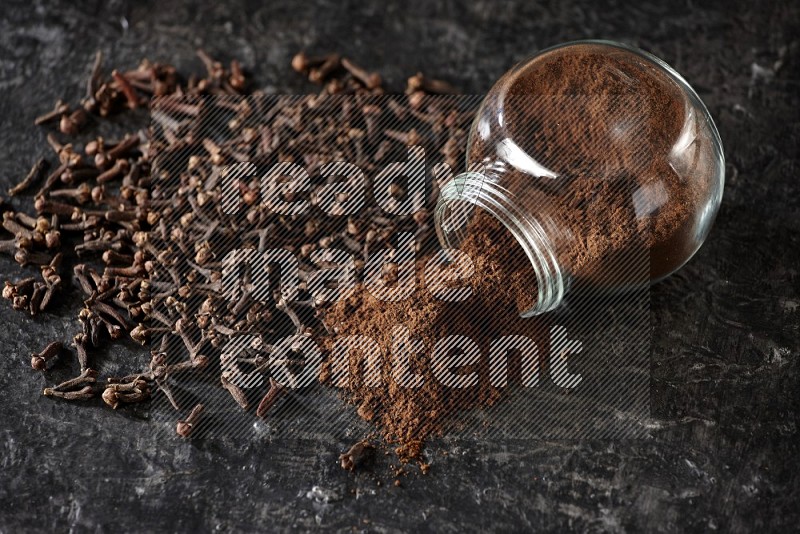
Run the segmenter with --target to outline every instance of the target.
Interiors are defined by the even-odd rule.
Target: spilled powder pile
[[[362,286],[358,286],[350,297],[338,303],[327,312],[325,321],[335,329],[337,336],[326,341],[328,349],[343,336],[367,336],[376,341],[381,351],[381,380],[378,386],[368,385],[364,378],[364,359],[369,356],[354,350],[349,353],[349,383],[341,390],[345,399],[358,406],[358,415],[378,426],[387,442],[397,444],[397,453],[402,462],[419,458],[424,441],[458,422],[458,416],[473,408],[491,406],[503,397],[503,390],[493,387],[489,381],[488,351],[491,341],[503,335],[520,331],[524,320],[520,318],[518,309],[527,309],[534,301],[536,286],[534,272],[523,251],[514,238],[496,219],[479,210],[469,224],[472,230],[460,249],[473,261],[474,275],[463,283],[472,289],[472,295],[464,301],[449,302],[436,299],[423,283],[418,283],[411,297],[399,302],[386,302],[376,299]],[[479,379],[477,385],[461,388],[443,385],[434,375],[431,366],[433,347],[436,342],[449,335],[467,336],[477,344],[483,356],[477,364],[463,367],[463,373],[478,372]],[[397,325],[407,327],[411,337],[422,341],[425,350],[409,356],[409,369],[423,378],[423,384],[414,388],[398,384],[392,374],[390,350],[394,329]],[[323,370],[323,382],[331,382],[331,368]]]

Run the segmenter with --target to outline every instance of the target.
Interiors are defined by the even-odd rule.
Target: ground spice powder
[[[559,49],[542,57],[536,70],[511,70],[487,96],[487,105],[497,105],[502,98],[536,105],[505,106],[506,133],[544,165],[558,171],[559,180],[539,180],[510,168],[501,180],[510,193],[537,207],[537,214],[556,222],[562,232],[554,237],[559,262],[578,280],[596,280],[638,249],[651,254],[650,277],[659,277],[680,266],[686,247],[692,247],[691,230],[697,209],[712,182],[713,164],[707,157],[700,124],[687,122],[687,100],[681,88],[664,72],[644,61],[631,61],[629,52],[598,46]],[[326,313],[325,321],[337,334],[327,341],[328,348],[342,335],[367,335],[379,343],[382,360],[382,384],[373,388],[358,378],[361,355],[350,354],[351,383],[342,390],[345,398],[358,406],[359,416],[378,425],[387,441],[398,444],[397,451],[403,461],[419,457],[423,441],[444,431],[458,413],[499,402],[505,393],[489,383],[488,358],[473,367],[480,377],[478,386],[459,390],[443,386],[430,374],[431,352],[436,341],[447,335],[466,335],[475,341],[486,355],[490,341],[516,331],[536,331],[529,319],[520,319],[519,314],[536,303],[536,274],[521,246],[496,218],[478,209],[459,248],[471,257],[476,272],[469,282],[473,295],[466,301],[454,303],[438,301],[421,283],[410,299],[395,303],[376,300],[361,286]],[[426,347],[410,364],[425,377],[420,388],[402,387],[393,382],[389,354],[394,326],[403,325]],[[475,138],[469,150],[471,162],[496,160],[495,144]],[[638,211],[632,195],[661,195],[650,212]],[[696,137],[694,146],[677,158],[673,150],[681,135],[687,135]]]
[[[420,458],[424,441],[459,423],[459,415],[476,408],[490,406],[502,399],[505,391],[490,384],[488,358],[482,357],[478,363],[463,368],[463,372],[478,372],[478,385],[464,388],[447,387],[437,380],[432,371],[432,351],[437,341],[449,335],[467,336],[477,344],[483,356],[487,355],[491,341],[507,334],[533,330],[530,322],[520,318],[517,309],[529,306],[536,287],[533,269],[516,240],[496,219],[479,210],[472,219],[480,231],[470,232],[461,249],[473,262],[474,274],[463,283],[472,289],[472,295],[464,301],[449,302],[436,299],[426,287],[421,275],[413,296],[401,302],[386,302],[374,298],[363,285],[357,286],[352,295],[336,304],[326,313],[325,320],[337,334],[324,343],[329,350],[335,341],[343,336],[367,336],[376,341],[381,351],[381,383],[373,387],[363,380],[364,355],[354,350],[348,356],[349,383],[342,391],[344,398],[357,406],[358,416],[379,426],[386,441],[397,445],[396,452],[403,462]],[[413,388],[398,384],[392,376],[391,344],[393,331],[396,326],[406,326],[411,337],[422,342],[424,350],[410,357],[409,368],[423,377],[422,386]],[[330,359],[323,370],[323,382],[330,382]],[[425,259],[421,259],[417,271],[421,274]]]

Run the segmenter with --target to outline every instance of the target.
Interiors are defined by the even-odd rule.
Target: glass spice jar
[[[696,253],[709,232],[721,201],[724,181],[724,160],[720,136],[704,104],[686,81],[666,63],[646,52],[622,44],[605,41],[578,41],[547,49],[513,67],[492,87],[480,106],[470,131],[467,154],[468,170],[442,185],[435,213],[436,232],[443,247],[458,248],[480,218],[472,215],[481,210],[500,221],[510,231],[531,263],[536,278],[530,308],[521,312],[523,316],[537,315],[557,308],[567,292],[577,285],[601,289],[624,289],[640,282],[643,261],[645,283],[658,280],[676,271]]]

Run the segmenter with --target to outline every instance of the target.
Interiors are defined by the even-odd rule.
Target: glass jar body
[[[501,221],[515,237],[530,260],[537,282],[536,304],[522,315],[534,315],[557,307],[570,287],[578,283],[601,289],[621,289],[641,279],[641,263],[646,262],[646,278],[654,282],[678,270],[698,250],[708,234],[721,201],[724,178],[724,164],[720,137],[706,108],[685,80],[662,61],[640,50],[611,42],[581,41],[545,50],[511,69],[492,88],[480,106],[471,128],[467,153],[469,170],[443,186],[435,215],[438,236],[444,247],[457,248],[465,236],[471,208],[476,205]]]

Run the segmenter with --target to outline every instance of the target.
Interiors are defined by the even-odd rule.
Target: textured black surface
[[[640,46],[667,60],[695,86],[716,119],[725,145],[728,177],[721,211],[707,244],[684,270],[653,289],[652,439],[627,442],[524,442],[469,444],[438,441],[430,446],[431,472],[425,477],[414,472],[396,489],[380,465],[375,474],[348,475],[335,464],[346,442],[188,442],[160,440],[136,414],[54,402],[38,395],[46,380],[27,365],[31,349],[75,329],[67,306],[34,320],[0,306],[0,445],[0,533],[33,530],[119,531],[164,529],[243,530],[322,527],[387,531],[427,528],[448,531],[481,529],[712,530],[734,531],[794,529],[800,519],[800,452],[797,423],[800,406],[800,188],[797,181],[800,139],[800,47],[796,2],[675,2],[670,8],[608,1],[496,2],[321,2],[316,4],[239,2],[208,6],[165,2],[6,2],[0,16],[0,174],[3,186],[23,175],[38,154],[45,154],[44,134],[31,120],[58,98],[78,99],[94,49],[101,48],[114,65],[134,66],[142,56],[174,62],[185,71],[201,68],[193,50],[200,45],[226,59],[236,56],[252,69],[260,85],[281,92],[309,89],[287,66],[297,49],[340,51],[381,72],[396,89],[417,69],[448,80],[470,92],[483,92],[517,60],[545,46],[577,38],[610,38]],[[133,352],[115,348],[106,369],[134,357]],[[1,260],[2,276],[15,271],[13,263]],[[62,368],[46,378],[50,382],[70,371]]]

